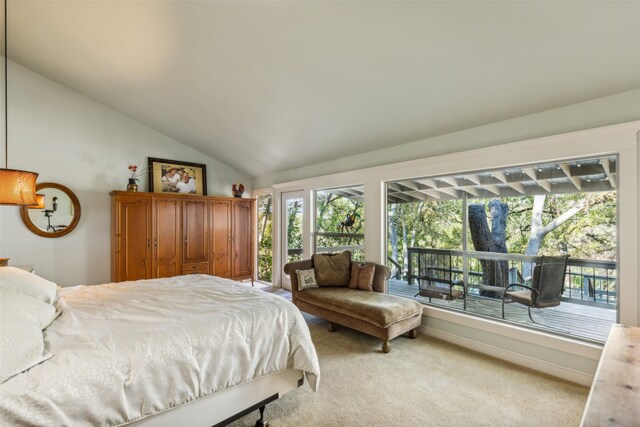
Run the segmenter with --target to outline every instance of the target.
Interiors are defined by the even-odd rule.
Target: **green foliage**
[[[546,196],[542,220],[543,225],[548,224],[579,203],[585,200],[585,208],[563,224],[545,236],[538,255],[557,255],[568,254],[576,258],[583,258],[605,260],[615,260],[616,252],[616,191],[604,192],[560,194]],[[509,206],[509,214],[507,220],[507,245],[509,253],[524,254],[527,246],[531,229],[531,214],[533,206],[533,196],[499,199]],[[475,200],[468,203],[488,203],[488,200]],[[469,239],[469,247],[472,247]]]
[[[546,225],[580,202],[584,200],[585,208],[548,234],[543,239],[539,255],[552,255],[569,254],[573,257],[604,260],[616,260],[616,192],[597,192],[548,195],[545,201],[542,223]],[[397,262],[406,267],[405,253],[406,247],[438,248],[462,250],[462,200],[450,200],[448,201],[393,204],[388,204],[388,256],[394,259],[394,231],[396,234]],[[502,198],[498,200],[509,205],[509,213],[507,219],[507,245],[509,253],[525,254],[531,231],[531,217],[533,206],[533,196],[523,197]],[[487,205],[490,199],[468,200],[468,204],[479,203]],[[471,237],[469,232],[467,248],[472,249]],[[492,222],[487,209],[487,220]]]
[[[331,236],[317,235],[316,248],[324,248],[352,246],[360,246],[364,245],[364,237],[358,235],[363,235],[365,226],[364,203],[329,191],[316,191],[316,233],[328,233],[343,234],[345,235]],[[353,259],[360,260],[364,260],[364,250],[353,248],[352,253]],[[354,220],[352,227],[347,228],[342,226],[352,215]]]
[[[272,202],[272,197],[269,193],[268,195],[259,195],[257,198],[258,224],[258,280],[270,283],[272,282],[272,264],[273,252],[272,229],[273,225]]]
[[[396,233],[397,260],[400,265],[407,266],[406,253],[406,247],[440,248],[462,250],[462,200],[450,200],[448,201],[393,204],[388,204],[388,255],[393,258],[393,252],[392,233]]]
[[[303,250],[303,240],[302,242],[303,235],[302,231],[303,213],[303,199],[293,199],[287,201],[287,247],[289,250],[294,249]],[[301,259],[301,252],[293,254],[289,254],[287,258],[287,262],[297,261]]]
[[[318,191],[316,194],[316,207],[317,211],[316,222],[316,231],[322,233],[338,233],[341,231],[340,226],[341,222],[345,221],[348,215],[355,213],[357,216],[350,233],[355,234],[360,234],[364,233],[365,216],[364,213],[364,203],[355,201],[349,198],[334,194],[330,191]]]
[[[566,195],[549,197],[545,206],[545,220],[548,221],[551,214],[558,214],[580,199],[586,199],[586,206],[584,210],[545,237],[540,253],[542,255],[551,255],[561,253],[568,253],[573,257],[606,260],[612,261],[616,259],[616,236],[617,232],[616,219],[616,192],[598,192]]]

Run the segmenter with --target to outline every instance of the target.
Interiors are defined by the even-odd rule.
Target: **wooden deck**
[[[548,332],[571,336],[577,338],[601,342],[606,340],[611,325],[616,324],[616,310],[566,302],[562,302],[559,306],[542,309],[532,309],[532,315],[536,323],[532,323],[527,314],[527,309],[524,305],[513,303],[505,305],[505,317],[507,321]],[[466,311],[464,311],[462,298],[451,301],[432,298],[431,304],[438,307],[445,307],[450,309],[491,318],[502,319],[501,312],[501,300],[483,297],[468,296]],[[430,299],[414,295],[418,292],[417,284],[410,285],[403,281],[389,279],[389,293],[414,299],[428,305]]]

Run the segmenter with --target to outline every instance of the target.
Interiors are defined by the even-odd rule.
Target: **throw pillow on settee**
[[[368,291],[373,291],[373,282],[375,274],[375,264],[360,264],[355,262],[351,264],[351,277],[349,283],[349,288],[354,289],[358,289]]]
[[[351,255],[351,251],[346,251],[336,254],[313,254],[313,261],[316,279],[319,287],[347,287],[350,281]]]
[[[319,287],[315,277],[315,273],[314,269],[310,269],[306,270],[297,270],[296,272],[298,280],[298,290],[301,291],[305,289],[315,288]]]

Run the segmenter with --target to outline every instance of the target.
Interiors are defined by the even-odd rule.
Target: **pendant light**
[[[37,173],[22,170],[8,169],[8,66],[7,19],[7,0],[4,0],[4,85],[5,91],[4,102],[5,146],[5,167],[0,169],[0,205],[36,205],[38,202],[36,196],[36,185]]]

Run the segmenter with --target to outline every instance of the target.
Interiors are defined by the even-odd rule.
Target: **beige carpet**
[[[265,417],[271,427],[284,426],[578,426],[588,392],[587,388],[562,381],[425,336],[412,340],[405,337],[393,339],[391,352],[383,355],[379,340],[341,326],[335,333],[328,332],[324,320],[305,314],[318,355],[321,369],[320,389],[316,394],[311,391],[308,384],[267,405]],[[233,423],[232,426],[253,426],[258,418],[257,411]]]

